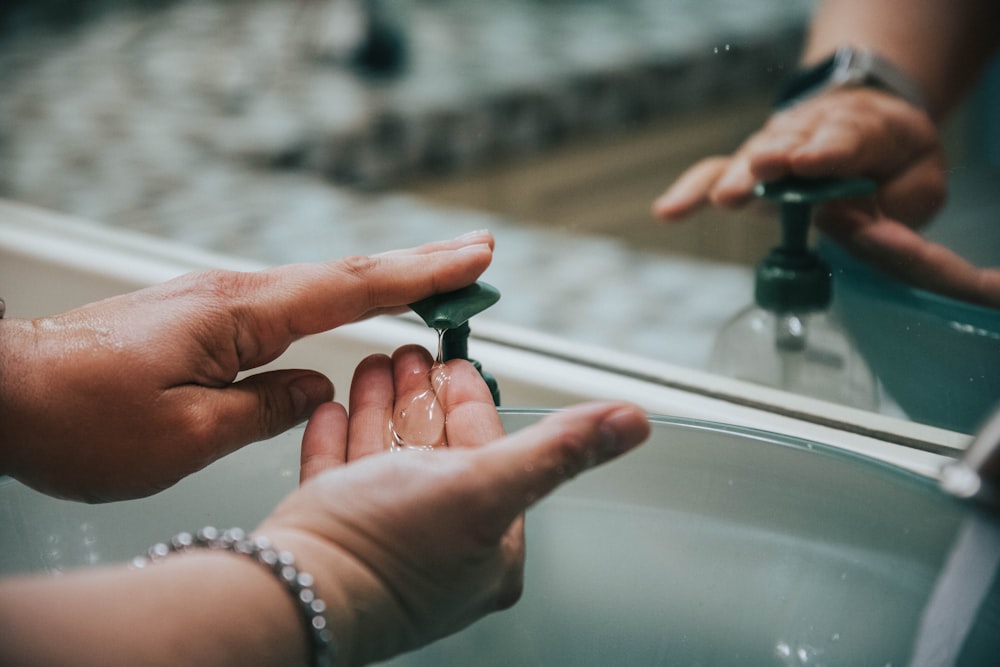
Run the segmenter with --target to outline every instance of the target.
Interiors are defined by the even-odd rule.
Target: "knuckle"
[[[286,405],[283,397],[279,397],[277,392],[267,391],[262,385],[256,385],[255,390],[257,401],[256,420],[257,418],[256,431],[260,438],[266,439],[277,435],[284,429],[286,417],[290,412],[290,406]]]
[[[212,299],[229,300],[239,293],[241,288],[248,278],[248,274],[241,273],[219,269],[211,269],[197,273],[193,277],[198,291],[206,297]]]
[[[378,263],[378,259],[370,256],[358,255],[341,258],[336,264],[339,270],[356,279],[365,280]]]
[[[193,453],[192,463],[196,465],[205,465],[213,460],[219,434],[218,421],[215,415],[206,410],[201,402],[196,401],[183,404],[170,423],[171,440],[182,443]]]
[[[588,443],[588,438],[583,434],[574,430],[568,429],[561,432],[554,441],[550,451],[551,460],[547,462],[553,472],[563,478],[572,478],[588,467],[591,459]]]
[[[380,259],[376,257],[356,255],[343,258],[335,264],[335,269],[348,280],[348,283],[361,291],[365,300],[361,307],[368,307],[381,303],[381,297],[376,281],[372,280],[372,275],[379,267]]]

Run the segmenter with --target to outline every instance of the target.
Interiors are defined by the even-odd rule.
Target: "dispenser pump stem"
[[[809,252],[808,243],[809,224],[811,217],[811,204],[803,202],[788,202],[781,205],[782,241],[782,248],[785,252],[796,254]]]
[[[468,357],[468,341],[471,331],[468,320],[497,302],[501,294],[495,287],[480,281],[455,291],[436,295],[411,304],[410,307],[429,327],[442,332],[442,362],[454,359],[464,359],[470,361],[480,373],[491,392],[495,405],[500,406],[500,395],[497,381],[493,376],[483,370],[479,362]]]
[[[755,277],[755,301],[761,308],[774,313],[809,312],[822,310],[829,306],[832,296],[832,282],[829,268],[809,247],[808,242],[812,205],[831,199],[860,196],[874,192],[875,184],[868,179],[809,179],[788,178],[759,184],[755,189],[755,195],[781,203],[782,242],[757,265]]]

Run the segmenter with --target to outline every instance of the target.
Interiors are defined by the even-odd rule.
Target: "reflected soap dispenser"
[[[809,246],[808,239],[812,204],[831,199],[860,196],[874,192],[874,183],[865,179],[790,179],[758,184],[755,195],[781,203],[782,242],[756,266],[754,302],[726,323],[717,338],[709,363],[709,370],[727,376],[853,407],[875,410],[879,407],[878,386],[870,369],[828,310],[833,297],[831,270]]]
[[[479,362],[468,357],[468,341],[471,331],[468,320],[496,303],[500,298],[500,291],[481,280],[461,289],[446,293],[435,295],[409,305],[412,310],[431,328],[439,332],[439,362],[445,362],[452,359],[464,359],[470,361],[480,373],[491,392],[495,405],[500,406],[500,395],[497,382],[493,376],[485,371]]]

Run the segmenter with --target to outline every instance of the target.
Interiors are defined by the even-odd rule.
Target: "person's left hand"
[[[295,555],[299,564],[315,578],[317,592],[327,603],[336,639],[338,664],[368,664],[420,646],[465,627],[485,614],[511,606],[521,595],[525,552],[523,511],[565,481],[636,446],[649,435],[649,421],[640,407],[625,403],[592,403],[560,411],[506,438],[487,386],[470,362],[457,360],[446,363],[450,380],[439,396],[444,411],[447,446],[427,451],[389,452],[389,421],[395,407],[408,405],[414,395],[429,389],[430,354],[418,347],[406,346],[390,357],[372,356],[360,364],[352,381],[349,412],[335,402],[319,406],[307,425],[302,444],[303,487],[288,497],[256,531]]]
[[[238,373],[273,361],[296,339],[380,313],[401,311],[407,304],[433,294],[458,289],[475,281],[491,262],[493,238],[485,231],[413,249],[323,263],[284,266],[253,273],[210,271],[192,274],[140,291],[98,302],[57,316],[34,320],[0,319],[0,471],[49,494],[93,501],[106,501],[146,495],[162,489],[239,447],[274,435],[309,417],[315,407],[333,397],[331,381],[315,371],[285,370],[261,373],[236,381]]]
[[[438,445],[420,443],[413,446],[429,449],[436,446],[475,447],[502,436],[504,432],[488,387],[471,365],[461,360],[452,360],[439,367],[426,350],[416,344],[398,348],[391,356],[373,355],[363,360],[356,369],[352,381],[348,407],[350,418],[346,421],[340,404],[328,403],[320,406],[307,425],[303,439],[300,475],[302,483],[326,470],[374,454],[389,450],[392,445],[392,429],[398,429],[400,424],[391,424],[401,408],[413,412],[410,432],[415,433],[414,425]],[[349,429],[336,437],[339,423],[349,424]],[[434,395],[433,401],[426,400],[429,395]]]

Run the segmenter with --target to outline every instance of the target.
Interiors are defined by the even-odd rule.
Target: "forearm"
[[[824,0],[813,19],[802,59],[804,64],[815,63],[832,54],[840,45],[868,46],[902,68],[919,82],[927,99],[931,115],[938,123],[954,108],[974,83],[986,62],[1000,45],[996,27],[1000,22],[1000,2],[989,0]]]
[[[308,642],[305,628],[290,595],[279,581],[251,559],[235,554],[208,551],[169,557],[159,564],[136,571],[117,567],[71,573],[60,577],[34,577],[0,582],[0,664],[33,665],[276,665],[308,665]]]

